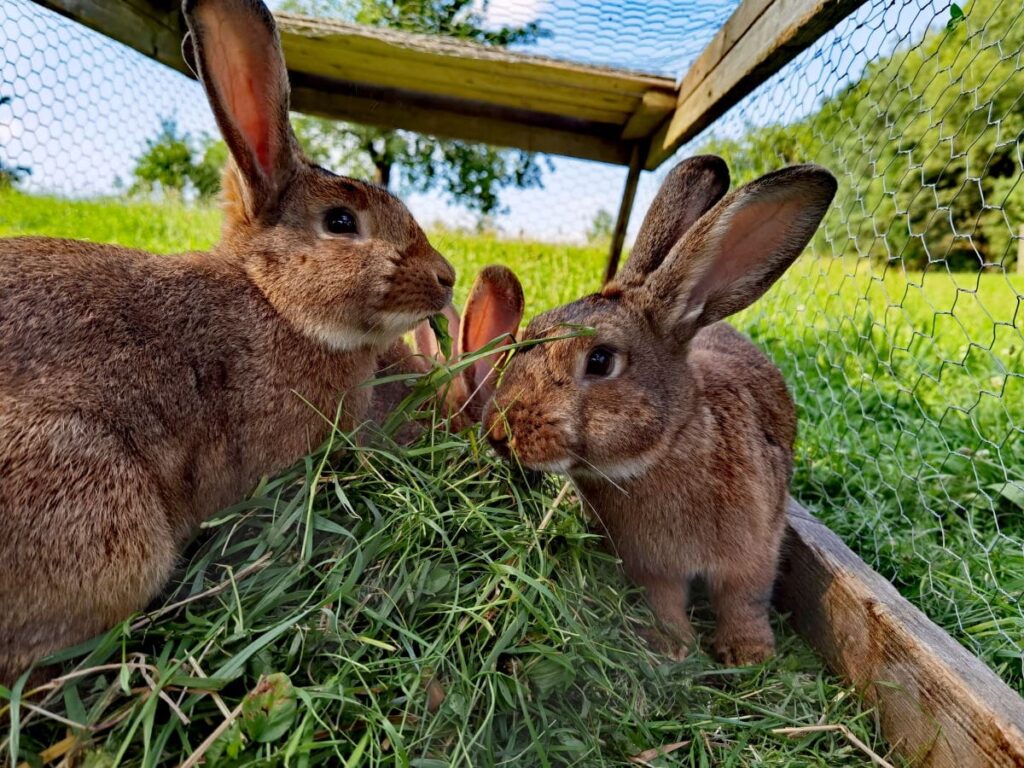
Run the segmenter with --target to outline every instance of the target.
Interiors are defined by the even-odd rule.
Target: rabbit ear
[[[298,146],[289,122],[289,88],[286,68],[273,16],[260,0],[184,0],[184,14],[190,31],[182,47],[186,61],[197,73],[204,86],[215,117],[242,177],[244,202],[249,215],[256,216],[287,183],[298,164]]]
[[[792,166],[766,175],[726,196],[701,218],[670,251],[661,267],[652,273],[643,287],[645,303],[655,306],[664,328],[674,331],[689,331],[712,323],[748,306],[765,293],[799,255],[813,236],[836,192],[837,184],[833,175],[819,165]]]
[[[497,338],[504,336],[515,337],[524,312],[524,297],[521,285],[515,274],[504,266],[493,265],[484,268],[477,277],[473,285],[464,310],[461,327],[460,352],[465,355],[474,353]],[[493,393],[497,378],[491,374],[498,362],[497,356],[491,355],[474,363],[467,371],[469,391],[478,402],[486,402]]]
[[[689,158],[681,162],[669,173],[645,216],[629,258],[618,279],[621,283],[642,281],[649,274],[659,267],[671,249],[702,215],[720,200],[729,188],[730,178],[728,167],[722,158],[711,154]]]
[[[445,362],[446,359],[438,345],[436,336],[428,321],[422,321],[413,331],[415,345],[418,353],[423,356]],[[442,311],[448,322],[448,334],[453,340],[453,344],[457,346],[460,335],[460,319],[453,305],[447,304]],[[452,354],[457,354],[459,349],[455,348]]]

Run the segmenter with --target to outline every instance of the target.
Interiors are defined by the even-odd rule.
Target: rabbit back
[[[243,497],[264,472],[284,466],[325,439],[341,393],[348,390],[340,426],[348,429],[367,406],[368,393],[352,386],[372,374],[374,351],[334,352],[289,327],[232,261],[208,253],[162,257],[110,246],[35,238],[0,240],[0,476],[0,606],[0,680],[5,680],[46,651],[79,642],[145,605],[169,578],[177,550],[203,518]]]

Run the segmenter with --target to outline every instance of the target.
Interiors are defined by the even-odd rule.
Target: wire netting
[[[871,0],[679,152],[679,157],[705,150],[724,155],[739,182],[788,163],[814,161],[830,167],[841,180],[836,203],[813,244],[776,290],[738,320],[783,367],[800,406],[802,431],[794,492],[931,617],[984,659],[1018,690],[1024,689],[1024,394],[1022,318],[1024,197],[1021,145],[1024,137],[1024,13],[1018,0],[976,0],[960,9],[939,0]],[[5,0],[0,7],[0,234],[32,232],[118,240],[163,251],[207,246],[216,235],[216,212],[207,204],[220,160],[215,127],[198,83],[26,0]],[[458,232],[483,233],[497,243],[479,258],[498,261],[513,243],[530,242],[521,266],[532,311],[595,287],[626,170],[563,158],[538,157],[535,183],[500,187],[497,204],[484,211],[443,186],[425,189],[398,166],[394,186],[443,247],[458,243]],[[551,56],[680,76],[736,6],[735,0],[672,3],[493,0],[472,6],[480,25],[491,28],[537,23],[542,33],[517,47]],[[83,225],[81,199],[132,199],[134,206]],[[339,170],[370,175],[345,139],[324,154]],[[642,178],[630,232],[634,232],[668,165]],[[310,9],[352,14],[349,3],[310,2]],[[164,214],[177,205],[201,209],[183,221]],[[568,242],[590,247],[567,251],[541,245]]]
[[[681,151],[681,156],[703,150],[722,153],[741,182],[789,162],[818,162],[833,170],[841,182],[836,201],[811,248],[764,301],[747,311],[741,321],[784,368],[800,408],[801,436],[795,492],[908,597],[1021,691],[1024,642],[1024,315],[1024,184],[1021,180],[1024,133],[1024,6],[1014,0],[978,0],[959,9],[946,2],[871,0]]]

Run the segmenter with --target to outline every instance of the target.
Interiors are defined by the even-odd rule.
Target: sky
[[[0,6],[0,96],[12,96],[12,103],[0,106],[0,155],[6,163],[32,167],[26,189],[77,197],[114,194],[130,179],[132,165],[166,117],[194,135],[212,135],[217,132],[200,86],[180,74],[26,0],[4,0]],[[738,0],[692,0],[684,5],[673,0],[583,0],[489,0],[478,0],[490,25],[519,24],[536,19],[550,34],[528,50],[550,56],[680,76],[736,6]],[[817,107],[823,98],[859,75],[870,58],[889,53],[900,40],[919,39],[929,25],[948,16],[948,0],[872,0],[715,125],[716,135],[739,135],[747,123],[797,119]],[[544,172],[544,189],[506,190],[501,199],[506,211],[495,220],[502,232],[531,239],[580,241],[598,210],[617,211],[625,178],[625,168],[564,158],[550,158],[553,168]],[[423,224],[472,225],[476,217],[435,194],[412,194],[404,199]],[[643,213],[671,162],[655,173],[643,173],[634,210]],[[634,234],[642,216],[634,213],[629,235]],[[700,144],[700,136],[683,154]]]

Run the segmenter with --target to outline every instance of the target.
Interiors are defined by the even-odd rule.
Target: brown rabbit
[[[222,242],[211,252],[162,257],[123,248],[56,239],[33,238],[0,240],[0,683],[6,684],[43,655],[94,635],[146,605],[167,582],[181,546],[204,517],[242,498],[262,476],[286,466],[325,439],[336,416],[344,429],[364,418],[371,392],[356,386],[373,374],[378,351],[451,301],[453,268],[434,250],[403,204],[382,189],[332,174],[304,159],[288,121],[289,85],[273,17],[257,0],[188,0],[183,8],[190,31],[184,47],[203,83],[232,157],[224,177],[225,217]]]
[[[473,354],[501,336],[514,341],[523,314],[524,298],[520,282],[512,271],[502,265],[492,265],[482,269],[473,283],[461,320],[452,304],[445,307],[449,335],[453,338],[452,360]],[[457,431],[479,422],[485,405],[493,395],[496,383],[495,367],[500,361],[500,355],[496,354],[480,359],[460,372],[438,396],[439,415],[449,419],[451,428]],[[402,339],[395,342],[378,357],[379,377],[388,377],[403,374],[423,375],[430,372],[436,363],[448,363],[429,324],[424,320],[414,331],[416,354]],[[381,425],[412,391],[408,382],[400,379],[374,385],[370,419]],[[402,426],[397,436],[398,442],[409,442],[422,432],[423,426],[411,421]]]
[[[780,371],[746,338],[719,320],[753,303],[789,266],[810,240],[834,196],[837,182],[824,168],[800,165],[771,173],[722,198],[729,185],[728,170],[721,158],[706,156],[683,161],[668,177],[645,220],[624,272],[600,292],[536,317],[526,329],[526,340],[564,334],[566,323],[590,326],[596,334],[530,346],[512,356],[485,420],[493,446],[530,468],[569,474],[623,563],[626,574],[646,589],[649,602],[668,636],[668,652],[682,658],[694,640],[686,608],[689,583],[696,575],[706,578],[717,617],[714,650],[728,664],[752,663],[770,656],[774,646],[768,611],[782,536],[796,427],[795,409]]]

